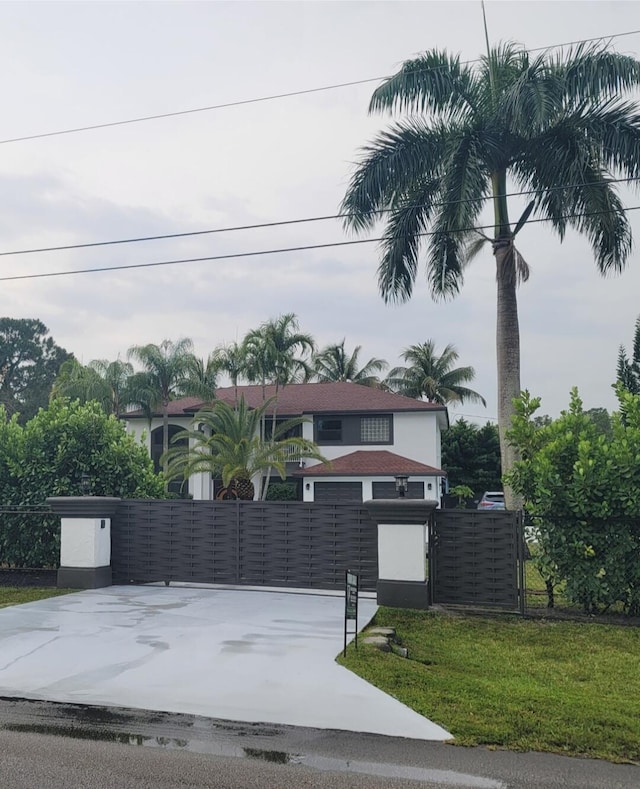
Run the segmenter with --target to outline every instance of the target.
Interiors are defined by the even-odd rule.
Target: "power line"
[[[8,251],[0,251],[0,257],[8,256],[81,249],[115,245],[182,238],[216,234],[221,233],[278,227],[346,218],[354,215],[350,213],[339,213],[331,215],[322,215],[305,218],[259,223],[247,225],[233,226],[203,230],[102,241]],[[591,186],[599,186],[603,182],[597,181],[554,186],[543,189],[537,189],[506,193],[503,197],[524,197],[539,194]],[[470,198],[433,203],[431,209],[477,201]],[[640,176],[606,180],[606,184],[627,183],[640,181]],[[383,214],[395,210],[391,208],[385,208],[364,212],[371,214]],[[494,198],[490,195],[479,199],[488,201]],[[417,205],[413,208],[427,207],[422,205]]]
[[[118,266],[107,266],[85,269],[78,269],[54,272],[34,274],[16,275],[5,277],[0,277],[0,282],[46,278],[72,275],[148,268],[199,262],[218,261],[285,253],[351,246],[379,242],[386,239],[380,238],[365,239],[281,248],[194,258],[168,260],[149,263],[129,264]],[[564,215],[561,219],[572,219],[605,214],[611,211],[599,211]],[[449,231],[458,233],[492,229],[494,225],[460,228],[455,231]],[[528,224],[532,224],[551,221],[548,217],[539,219],[529,220]],[[425,237],[435,235],[435,231],[430,231],[416,234],[416,236]],[[640,205],[623,208],[625,212],[640,210]]]
[[[293,97],[302,95],[306,95],[385,80],[391,78],[388,75],[368,78],[295,91],[284,92],[255,98],[240,100],[202,107],[144,116],[122,120],[71,128],[0,140],[0,144],[6,144],[71,134],[144,122],[199,113]],[[529,53],[554,49],[581,44],[615,39],[640,33],[639,29],[609,35],[583,39],[546,46],[521,50]],[[460,62],[464,65],[469,65],[480,61],[480,58]],[[416,69],[414,72],[438,70],[439,66],[426,69]]]

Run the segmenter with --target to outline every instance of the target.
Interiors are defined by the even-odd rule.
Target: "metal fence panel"
[[[362,589],[374,590],[377,579],[377,530],[362,505],[293,502],[183,501],[134,500],[121,502],[112,523],[112,562],[114,583],[146,583],[156,581],[188,581],[212,583],[301,587],[310,588],[343,588],[346,568],[360,573]]]
[[[433,603],[485,606],[516,610],[522,610],[524,595],[522,579],[523,547],[522,519],[519,512],[504,511],[484,512],[469,510],[436,510],[430,529],[430,578],[432,599]]]

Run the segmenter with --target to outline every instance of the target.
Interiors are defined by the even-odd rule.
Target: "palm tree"
[[[316,354],[313,359],[314,376],[320,382],[333,382],[337,381],[350,382],[372,387],[379,387],[381,382],[376,373],[382,372],[387,369],[388,363],[382,359],[372,358],[360,369],[358,365],[358,357],[362,347],[357,345],[350,356],[345,349],[345,338],[341,343],[327,346]]]
[[[210,403],[216,398],[217,378],[220,368],[219,361],[215,350],[205,360],[192,355],[189,360],[185,375],[180,388],[183,395],[188,396],[199,397],[205,402]]]
[[[459,355],[453,344],[448,344],[439,356],[436,354],[434,340],[428,340],[423,343],[409,346],[402,354],[402,358],[411,366],[393,368],[385,382],[389,388],[406,396],[420,399],[424,398],[429,402],[445,405],[450,403],[479,402],[486,406],[486,401],[481,395],[463,385],[473,380],[475,373],[473,367],[453,367]]]
[[[304,357],[308,354],[312,354],[315,348],[315,343],[311,335],[300,332],[297,316],[293,313],[287,313],[265,322],[257,329],[250,332],[244,339],[244,346],[246,354],[246,374],[248,379],[262,383],[264,399],[264,388],[267,383],[275,384],[275,399],[272,414],[272,424],[271,435],[276,436],[277,408],[277,399],[279,390],[288,384],[308,379],[311,374],[311,368]],[[263,438],[266,434],[266,413],[261,428]],[[265,489],[269,486],[270,471],[267,471]]]
[[[209,408],[203,409],[196,414],[191,428],[175,436],[171,441],[179,444],[168,452],[164,459],[168,462],[168,479],[187,479],[194,474],[203,472],[220,475],[229,496],[245,500],[253,500],[255,492],[252,480],[259,474],[261,478],[260,498],[265,499],[268,486],[267,476],[274,467],[282,479],[286,479],[286,461],[290,459],[293,452],[300,457],[311,457],[327,463],[313,442],[303,438],[287,436],[288,432],[304,422],[305,418],[294,418],[278,424],[269,440],[260,438],[260,425],[266,412],[274,403],[274,397],[252,410],[242,396],[235,408],[220,399]]]
[[[234,388],[234,399],[237,403],[238,397],[237,390],[239,378],[245,374],[247,363],[247,352],[244,343],[239,343],[235,341],[228,345],[220,346],[214,351],[218,370],[228,375]]]
[[[162,407],[163,423],[163,457],[168,452],[168,406],[172,398],[183,395],[183,386],[189,370],[193,363],[193,344],[190,339],[184,338],[175,342],[164,340],[160,345],[150,344],[142,346],[132,346],[128,352],[128,356],[138,361],[143,367],[143,376],[138,378],[136,383],[138,391],[140,406],[145,402],[153,408]],[[163,470],[166,474],[166,462],[163,460]]]
[[[107,413],[120,417],[129,401],[129,381],[133,373],[133,366],[128,362],[117,359],[111,362],[104,359],[97,359],[89,362],[88,368],[94,371],[104,383],[107,392],[108,402],[106,409]]]
[[[91,366],[84,366],[73,357],[63,363],[52,387],[51,398],[64,397],[74,400],[78,400],[82,404],[93,400],[97,401],[107,410],[109,399],[109,394],[107,384]]]
[[[312,353],[316,345],[311,335],[300,332],[297,316],[293,313],[287,313],[265,322],[259,328],[248,333],[244,341],[246,356],[246,375],[250,380],[264,384],[275,384],[277,397],[278,389],[287,385],[309,377],[311,369],[304,355]]]
[[[498,412],[503,472],[510,470],[516,452],[507,444],[505,433],[510,425],[514,399],[520,394],[520,353],[516,287],[528,278],[529,268],[515,246],[515,238],[532,215],[547,220],[562,240],[568,226],[587,236],[601,274],[622,270],[631,251],[631,231],[623,205],[611,180],[615,174],[636,180],[640,174],[640,112],[621,97],[640,83],[640,62],[596,44],[578,46],[562,57],[544,53],[534,58],[513,43],[491,48],[478,64],[466,64],[443,51],[433,50],[403,64],[400,70],[374,91],[369,111],[409,112],[365,147],[342,204],[346,226],[358,232],[369,230],[384,211],[385,223],[378,274],[380,289],[385,300],[405,301],[411,297],[422,249],[426,247],[426,274],[433,297],[454,296],[461,289],[465,265],[481,244],[490,243],[496,263]],[[508,193],[512,183],[516,189],[531,190],[531,200],[515,225],[510,218]],[[487,199],[491,200],[494,213],[492,234],[470,230],[479,223]]]

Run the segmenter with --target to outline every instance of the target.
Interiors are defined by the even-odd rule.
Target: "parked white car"
[[[477,506],[477,510],[505,510],[505,505],[504,492],[500,491],[488,491],[484,493]]]

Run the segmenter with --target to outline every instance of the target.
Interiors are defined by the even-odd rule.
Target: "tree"
[[[250,381],[254,381],[262,384],[264,398],[264,386],[269,383],[275,384],[275,398],[271,416],[271,435],[276,436],[277,408],[277,399],[280,388],[284,388],[288,384],[308,379],[311,374],[311,369],[305,357],[314,351],[315,343],[311,335],[300,332],[297,316],[293,313],[286,313],[277,318],[266,321],[259,328],[248,333],[244,341],[246,356],[246,365],[245,372]],[[261,428],[261,435],[266,438],[266,412],[262,412],[264,417]],[[269,485],[270,472],[267,471],[265,487]]]
[[[572,391],[570,407],[548,426],[536,427],[532,418],[541,401],[525,392],[516,403],[516,414],[509,438],[519,450],[521,457],[509,474],[509,482],[522,497],[538,547],[534,558],[546,582],[551,605],[554,582],[565,581],[565,594],[588,613],[594,613],[618,603],[631,615],[640,615],[640,531],[637,524],[640,500],[640,398],[619,387],[620,413],[613,416],[610,436],[602,432],[583,408],[577,389]]]
[[[113,416],[107,416],[99,403],[68,402],[58,397],[22,427],[14,418],[5,424],[0,414],[0,468],[2,472],[3,504],[42,506],[49,496],[77,496],[82,494],[81,475],[89,475],[91,495],[139,498],[161,498],[163,494],[163,478],[153,473],[153,465],[146,448],[126,433],[125,425]],[[17,515],[1,519],[0,528],[0,564],[31,567],[56,566],[59,559],[59,518],[24,519]]]
[[[475,372],[472,366],[454,368],[459,355],[454,346],[449,343],[440,355],[436,354],[434,340],[428,340],[423,343],[409,346],[402,354],[402,358],[411,366],[393,368],[386,380],[386,384],[393,390],[406,396],[420,399],[424,398],[429,402],[445,405],[450,403],[479,402],[486,406],[486,402],[481,395],[462,385],[473,380]]]
[[[377,374],[387,369],[388,365],[384,359],[372,358],[359,368],[358,359],[361,349],[360,345],[356,346],[353,353],[349,354],[345,349],[345,338],[341,343],[327,346],[316,354],[313,358],[313,375],[320,382],[351,382],[372,387],[379,387],[381,383]]]
[[[132,365],[119,359],[111,362],[105,359],[97,359],[84,366],[74,359],[70,359],[62,365],[52,389],[52,396],[76,399],[84,403],[94,400],[100,403],[107,414],[112,414],[119,418],[126,406],[130,401],[130,382],[133,371]]]
[[[279,388],[309,377],[312,371],[305,357],[314,351],[315,344],[311,335],[300,332],[297,316],[293,313],[286,313],[277,318],[266,321],[258,328],[248,333],[244,341],[246,356],[245,373],[250,381],[263,384],[274,384],[276,388],[276,397]]]
[[[235,408],[220,399],[209,408],[203,409],[196,414],[191,428],[175,436],[173,441],[179,445],[174,447],[167,454],[169,479],[187,479],[194,474],[203,472],[221,476],[223,484],[232,497],[251,501],[255,494],[253,479],[260,475],[259,498],[263,500],[267,494],[270,470],[275,469],[282,479],[286,479],[286,463],[291,457],[293,451],[299,457],[307,457],[327,462],[312,441],[299,437],[292,437],[288,435],[291,430],[304,422],[305,418],[293,418],[277,424],[270,438],[265,440],[261,435],[260,425],[266,412],[275,405],[274,397],[253,409],[247,407],[246,400],[242,397]]]
[[[62,364],[73,357],[65,349],[58,346],[48,334],[49,329],[38,319],[14,319],[6,317],[0,319],[0,401],[9,415],[18,414],[20,423],[24,423],[37,413],[38,409],[47,406],[51,389]]]
[[[489,422],[481,428],[460,418],[442,433],[442,466],[447,472],[451,493],[451,486],[466,486],[472,490],[471,498],[479,498],[485,490],[502,490],[499,438],[497,427]]]
[[[619,350],[617,366],[617,383],[622,385],[625,389],[633,394],[640,394],[640,315],[636,320],[634,337],[632,359],[628,358],[625,348],[621,345]]]
[[[208,403],[213,401],[216,397],[217,383],[217,378],[219,370],[219,364],[218,357],[215,351],[210,354],[206,360],[192,356],[189,361],[186,371],[185,378],[181,386],[182,394],[186,396],[200,397],[203,401]]]
[[[142,346],[132,346],[128,352],[129,357],[138,361],[143,367],[144,376],[138,376],[135,383],[138,402],[143,408],[145,404],[153,408],[161,407],[163,418],[163,457],[168,452],[168,406],[170,401],[183,393],[183,386],[189,370],[193,363],[193,345],[190,339],[184,338],[174,342],[165,339],[160,345],[150,344]],[[163,472],[167,471],[165,462]]]
[[[234,388],[234,399],[237,403],[238,398],[237,389],[239,378],[245,374],[247,363],[247,352],[244,343],[234,342],[228,345],[220,346],[214,351],[218,370],[225,373],[229,376],[231,383]]]
[[[640,113],[622,97],[640,84],[640,62],[610,51],[603,44],[581,45],[560,57],[546,52],[533,57],[513,43],[492,47],[478,63],[465,64],[444,51],[432,50],[406,63],[374,92],[369,111],[409,113],[365,147],[341,206],[346,226],[357,232],[368,231],[382,215],[386,224],[378,273],[380,290],[386,301],[405,301],[411,297],[423,247],[427,247],[426,272],[433,298],[456,296],[462,286],[465,265],[484,243],[490,243],[495,258],[497,289],[497,331],[498,415],[503,471],[511,469],[516,454],[505,437],[514,411],[513,400],[520,395],[520,346],[516,288],[530,276],[528,267],[514,241],[531,216],[547,220],[562,241],[568,226],[587,236],[601,274],[623,270],[631,249],[631,231],[624,207],[611,180],[614,175],[635,179],[640,175]],[[531,191],[531,200],[514,225],[511,218],[508,194],[514,189]],[[488,198],[494,207],[493,231],[489,236],[477,229]]]

